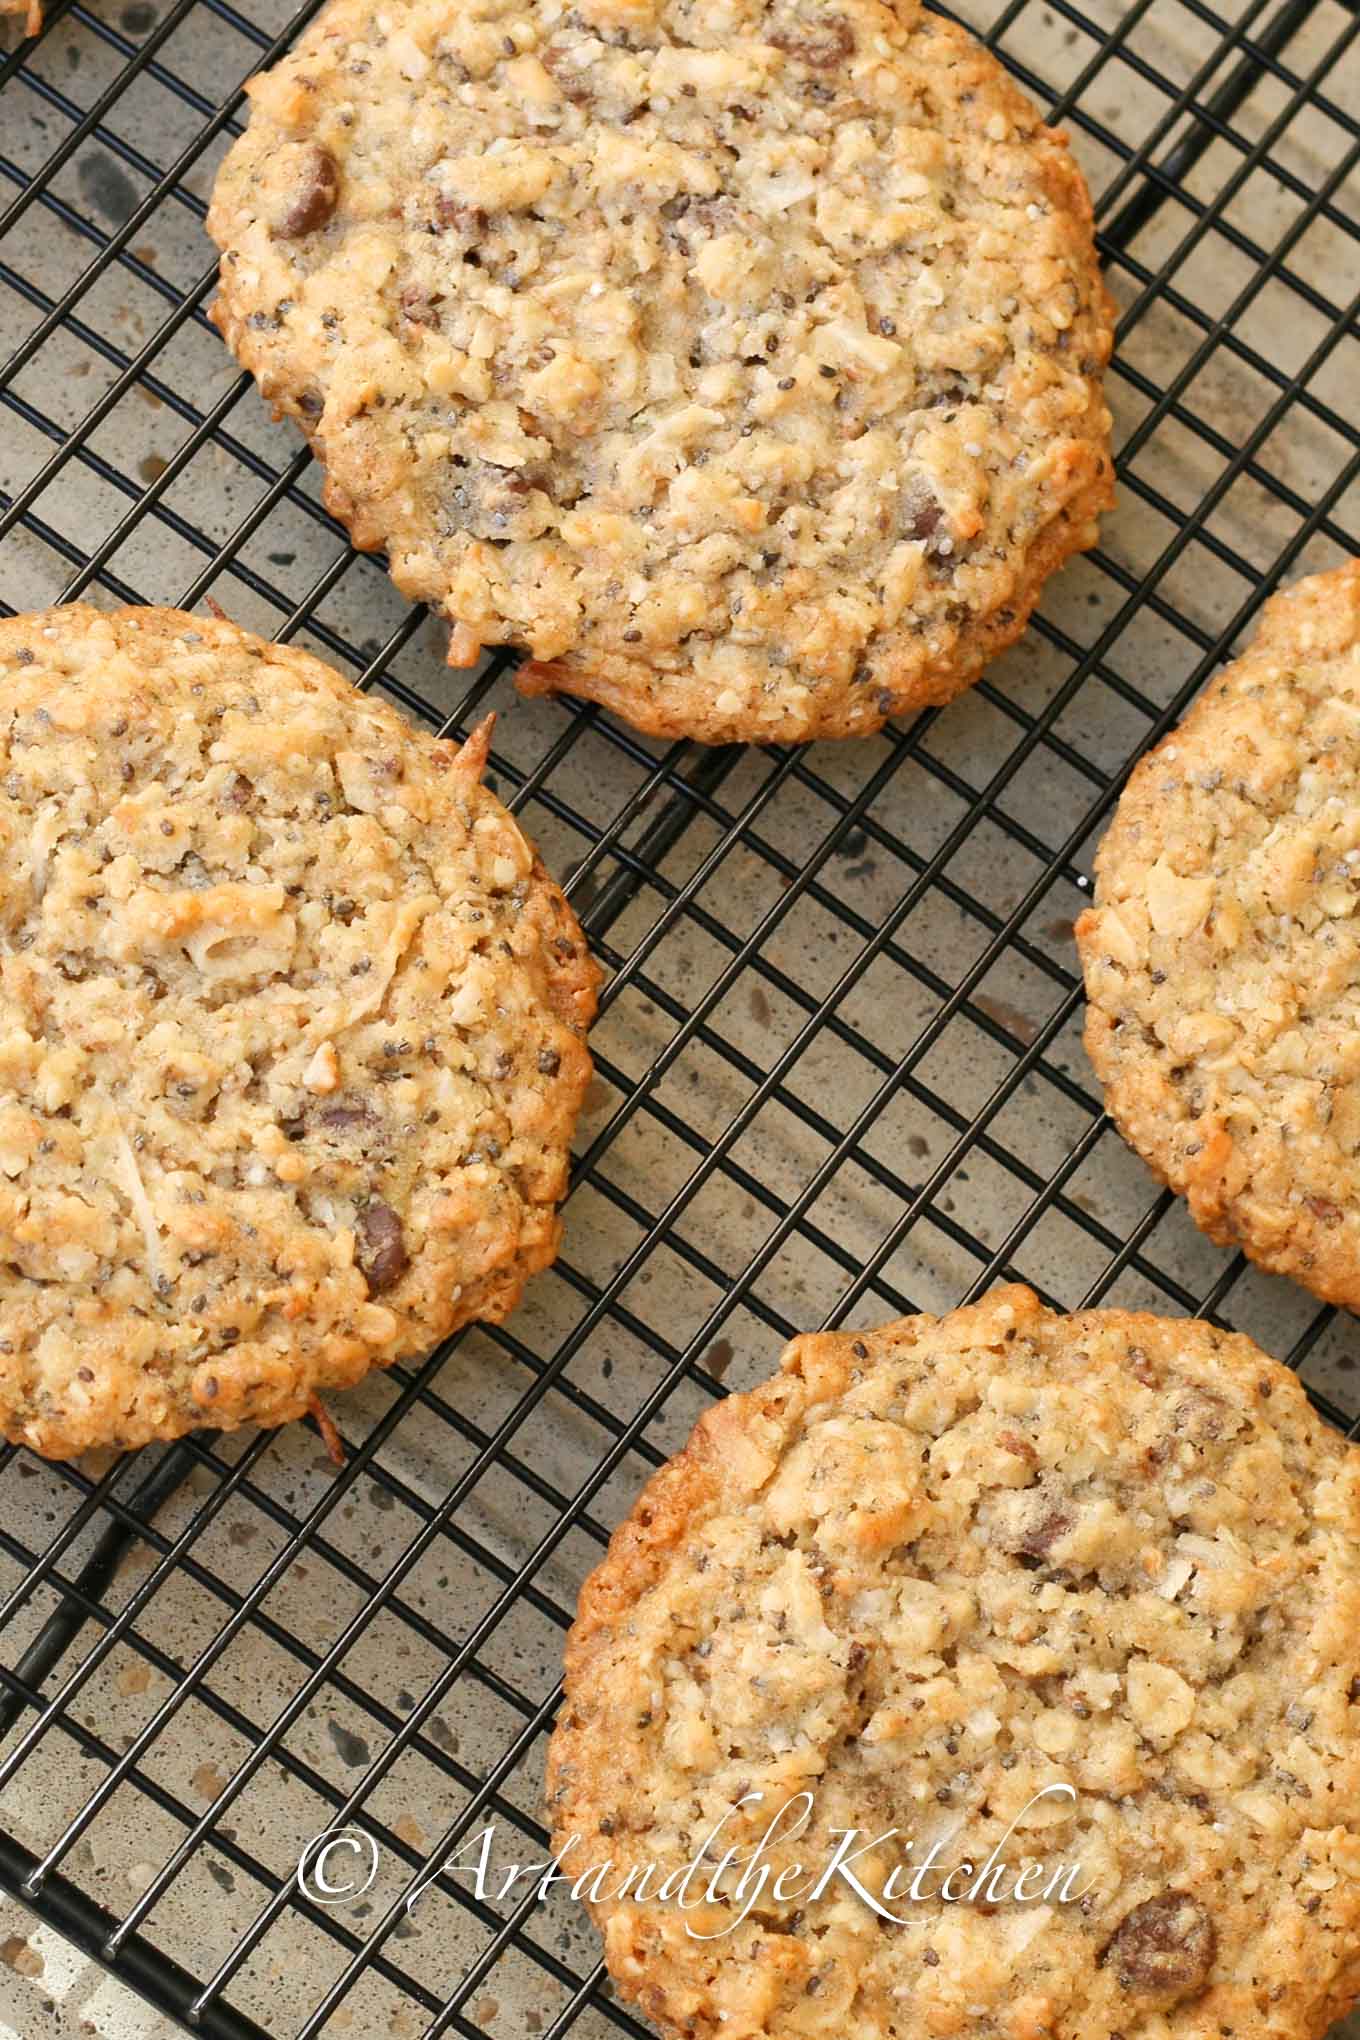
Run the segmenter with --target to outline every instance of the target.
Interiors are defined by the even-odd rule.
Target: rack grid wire
[[[569,1898],[478,1887],[473,1862],[490,1827],[498,1866],[544,1859],[540,1771],[576,1589],[636,1491],[715,1396],[763,1378],[794,1331],[949,1306],[1017,1277],[1063,1308],[1104,1302],[1213,1316],[1289,1360],[1331,1422],[1360,1424],[1352,1324],[1204,1241],[1111,1130],[1084,1059],[1071,933],[1097,840],[1133,759],[1173,724],[1279,582],[1360,551],[1360,17],[1354,1],[976,0],[961,12],[1072,138],[1089,177],[1120,328],[1110,387],[1122,490],[1098,549],[1057,578],[1026,638],[962,701],[860,742],[787,751],[652,744],[591,707],[515,700],[505,654],[467,679],[442,667],[443,630],[403,602],[322,510],[311,457],[265,411],[205,321],[214,273],[201,223],[217,162],[241,124],[244,77],[273,60],[317,9],[211,0],[55,0],[42,33],[0,59],[0,596],[7,611],[69,598],[208,604],[269,635],[304,642],[427,727],[458,734],[498,707],[492,779],[561,873],[608,973],[561,1257],[505,1328],[470,1330],[419,1367],[396,1367],[332,1404],[347,1456],[337,1473],[310,1424],[59,1466],[0,1451],[0,1887],[188,2030],[220,2039],[646,2034],[610,1991],[588,1923]],[[296,1874],[307,1841],[331,1829],[350,1836],[373,1883],[334,1905]]]

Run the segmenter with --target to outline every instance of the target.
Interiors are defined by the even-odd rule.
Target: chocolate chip
[[[1164,2010],[1204,1990],[1216,1955],[1216,1933],[1213,1921],[1204,1906],[1184,1892],[1170,1890],[1139,1905],[1121,1922],[1099,1959],[1115,1968],[1120,1988],[1149,2006]]]
[[[816,31],[798,34],[787,31],[775,31],[769,36],[770,43],[795,61],[816,69],[829,69],[852,56],[856,49],[855,37],[849,22],[843,17],[831,15],[820,20]]]
[[[539,1072],[548,1076],[553,1076],[557,1074],[560,1068],[561,1058],[557,1051],[545,1048],[539,1051],[537,1065]]]
[[[296,178],[281,212],[271,225],[275,238],[291,239],[317,230],[326,224],[334,212],[339,193],[339,172],[337,163],[329,151],[317,144],[308,144],[301,151]]]
[[[906,539],[926,540],[935,533],[943,517],[942,505],[932,496],[928,495],[922,497],[908,497],[902,508],[902,534]]]
[[[1212,1391],[1197,1389],[1179,1399],[1174,1407],[1173,1424],[1176,1435],[1190,1438],[1197,1442],[1215,1441],[1238,1427],[1238,1419],[1228,1403]]]
[[[1041,1561],[1048,1556],[1053,1546],[1072,1526],[1072,1517],[1068,1511],[1036,1495],[1036,1509],[1009,1547],[1022,1560]]]
[[[372,1199],[361,1212],[358,1223],[360,1243],[358,1262],[371,1295],[382,1293],[394,1285],[410,1265],[401,1222],[394,1210],[381,1199]]]
[[[440,225],[454,227],[463,235],[470,237],[484,233],[488,223],[486,214],[483,210],[469,206],[462,200],[441,195],[436,202],[436,217]]]
[[[564,99],[575,105],[589,104],[592,95],[588,84],[571,62],[571,49],[550,45],[538,53],[544,66],[553,77]],[[564,25],[573,26],[569,16],[565,20]]]

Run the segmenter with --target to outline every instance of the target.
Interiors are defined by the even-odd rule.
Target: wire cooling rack
[[[308,1425],[59,1467],[0,1452],[0,1885],[188,2029],[211,2037],[645,2034],[602,1979],[592,1930],[571,1902],[475,1882],[472,1857],[490,1845],[497,1868],[542,1860],[541,1765],[576,1588],[634,1493],[715,1395],[764,1377],[793,1331],[951,1305],[1015,1276],[1065,1307],[1101,1301],[1215,1315],[1291,1361],[1335,1423],[1360,1414],[1351,1324],[1204,1242],[1109,1129],[1083,1057],[1071,931],[1096,841],[1132,759],[1172,723],[1278,581],[1359,551],[1360,15],[1335,0],[1250,0],[1231,18],[1206,0],[978,0],[965,16],[1073,135],[1093,188],[1121,328],[1110,385],[1123,490],[1099,550],[1058,577],[1031,632],[966,700],[865,742],[793,752],[652,745],[589,707],[514,700],[502,657],[468,681],[441,668],[442,636],[325,517],[308,455],[265,412],[204,321],[213,275],[201,220],[216,165],[240,123],[242,77],[275,57],[314,10],[212,0],[55,0],[44,33],[0,63],[0,594],[11,609],[72,597],[220,604],[238,622],[309,645],[430,727],[458,731],[497,704],[494,780],[569,886],[609,973],[561,1260],[511,1320],[333,1401],[348,1458],[337,1474]],[[334,1829],[345,1845],[327,1861],[335,1897],[295,1874],[309,1841]]]

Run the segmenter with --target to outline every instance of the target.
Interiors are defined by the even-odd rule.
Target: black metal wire
[[[1230,22],[1205,0],[1181,0],[1203,54],[1174,78],[1146,53],[1155,0],[1135,0],[1110,28],[1069,0],[1048,0],[1078,52],[1063,90],[1035,69],[1034,0],[1003,0],[986,37],[1039,100],[1113,168],[1096,196],[1101,249],[1122,308],[1113,385],[1134,414],[1119,453],[1125,514],[1138,513],[1141,551],[1119,551],[1117,522],[1084,570],[1098,626],[1083,635],[1070,604],[1046,606],[1029,638],[1050,677],[1040,701],[1009,660],[974,692],[989,736],[975,763],[957,754],[958,708],[837,752],[659,749],[592,709],[566,704],[504,723],[492,759],[501,790],[538,834],[551,832],[582,918],[610,974],[596,1039],[597,1103],[577,1161],[566,1249],[550,1279],[561,1306],[479,1335],[504,1376],[483,1417],[443,1386],[447,1351],[338,1406],[347,1464],[304,1503],[281,1486],[275,1440],[197,1437],[108,1467],[45,1469],[60,1491],[49,1537],[0,1515],[0,1636],[27,1637],[0,1666],[0,1808],[62,1748],[86,1765],[82,1803],[28,1838],[0,1812],[0,1885],[187,2029],[224,2040],[316,2040],[340,2007],[380,1988],[437,2034],[484,2030],[473,2001],[506,1962],[538,1979],[551,2001],[550,2040],[577,2025],[644,2036],[601,1978],[547,1933],[530,1896],[508,1911],[477,1896],[447,1858],[489,1816],[542,1850],[534,1780],[559,1694],[519,1669],[504,1640],[526,1618],[561,1637],[574,1587],[626,1495],[713,1396],[739,1344],[759,1376],[794,1330],[908,1310],[937,1250],[960,1298],[1016,1276],[1070,1308],[1134,1282],[1170,1307],[1253,1325],[1257,1284],[1240,1257],[1187,1248],[1168,1194],[1107,1215],[1080,1188],[1117,1147],[1071,1035],[1081,1000],[1072,957],[1039,916],[1081,898],[1091,843],[1136,756],[1169,727],[1278,582],[1323,547],[1354,553],[1360,430],[1332,372],[1360,343],[1356,281],[1314,259],[1317,233],[1360,261],[1360,125],[1330,82],[1360,34],[1355,0],[1319,38],[1329,0],[1249,0]],[[207,333],[208,263],[187,284],[162,271],[141,238],[162,220],[198,228],[215,153],[240,128],[241,83],[217,98],[185,71],[200,29],[237,48],[237,79],[286,48],[321,0],[276,29],[222,0],[174,0],[145,35],[77,0],[58,2],[41,37],[0,60],[0,287],[23,334],[0,368],[0,440],[47,448],[0,497],[0,561],[41,562],[62,596],[253,605],[280,639],[299,634],[430,727],[461,731],[501,691],[510,660],[497,654],[456,700],[432,690],[420,614],[391,603],[317,500],[306,450],[260,433],[248,377],[207,395],[185,384],[173,350]],[[267,1774],[371,1835],[402,1880],[371,1920],[324,1908],[234,1823]],[[119,1909],[80,1878],[80,1846],[130,1793],[175,1833],[136,1901]],[[203,1956],[169,1935],[166,1907],[207,1854],[259,1895],[227,1955]],[[433,1984],[406,1952],[404,1896],[431,1876],[479,1941],[462,1974]],[[300,1751],[293,1730],[328,1696],[360,1710],[385,1742],[348,1789]],[[1339,1388],[1334,1314],[1295,1298],[1285,1354],[1331,1421],[1355,1429],[1360,1403]],[[165,1784],[159,1760],[198,1709],[246,1751],[199,1810]],[[251,1963],[289,1921],[329,1951],[287,2028],[249,1987]],[[460,1801],[438,1841],[419,1847],[383,1815],[383,1789],[415,1758]],[[165,1694],[115,1748],[88,1705],[119,1652],[159,1674]],[[439,1667],[397,1706],[350,1668],[380,1622],[420,1645]],[[355,1597],[319,1640],[305,1640],[270,1601],[307,1566],[321,1565]],[[469,1762],[439,1735],[440,1709],[467,1692],[512,1724],[493,1761]],[[113,454],[109,434],[146,403],[183,435],[150,480]],[[49,404],[42,372],[54,346],[77,347],[106,380],[74,424]],[[70,173],[95,148],[132,180],[134,199],[111,227],[73,197]],[[212,1525],[246,1521],[269,1529],[273,1555],[244,1590],[212,1558]],[[483,1596],[447,1625],[419,1593],[421,1567],[435,1559],[474,1567]],[[411,1518],[403,1548],[366,1560],[343,1530],[368,1495]],[[186,490],[220,464],[253,491],[224,538]],[[1312,343],[1296,367],[1251,325],[1268,291],[1287,295]],[[1217,362],[1264,394],[1231,428],[1205,411],[1201,379]],[[261,546],[287,523],[310,533],[325,561],[300,591]],[[187,1662],[155,1630],[160,1598],[182,1586],[206,1614]],[[246,1706],[223,1672],[242,1645],[273,1652],[278,1689]],[[921,1009],[907,1040],[879,1030],[867,996],[885,970]],[[978,1169],[1005,1190],[1003,1231],[988,1239],[953,1194]],[[1196,302],[1195,262],[1211,246],[1233,260],[1240,287],[1221,313]],[[451,1454],[446,1487],[433,1498],[402,1454],[417,1419]],[[91,547],[66,526],[68,491],[84,483],[121,507]],[[1187,509],[1155,453],[1177,437],[1214,473]],[[853,1183],[880,1213],[870,1248],[845,1240],[830,1201]],[[130,110],[152,92],[175,109],[182,139],[167,163]],[[1259,558],[1223,514],[1245,485],[1276,520]],[[100,313],[111,280],[154,311],[132,349]],[[954,1096],[937,1054],[967,1040],[989,1061],[974,1095]],[[187,585],[138,587],[147,538],[195,564]],[[1157,105],[1136,147],[1100,109],[1127,86]],[[645,1283],[668,1267],[695,1292],[677,1325],[645,1301]],[[1317,486],[1289,474],[1278,449],[1291,431],[1329,449]],[[782,1020],[761,1052],[739,1040],[730,1015],[743,994]],[[1162,685],[1127,651],[1153,625],[1180,653]],[[1025,1017],[988,990],[998,965],[1024,973],[1043,1012]],[[85,102],[52,53],[80,46],[108,81]],[[835,968],[808,975],[798,945],[811,916],[832,933]],[[772,1124],[802,1144],[773,1180],[750,1142]],[[29,249],[35,234],[61,237],[66,284],[39,281]],[[932,913],[962,932],[964,965],[936,958],[920,929]],[[1065,1130],[1036,1155],[1016,1132],[1020,1100]],[[590,1447],[568,1474],[537,1449],[558,1423]],[[752,1244],[709,1234],[713,1197],[750,1214]],[[525,1520],[519,1536],[493,1539],[479,1510],[492,1491]],[[1313,165],[1292,146],[1301,119],[1327,123],[1330,160]],[[597,1341],[636,1356],[637,1381],[597,1380]],[[1052,1226],[1081,1250],[1086,1276],[1050,1278]],[[1265,180],[1286,219],[1269,243],[1245,195]],[[355,642],[354,575],[391,623]],[[932,1138],[886,1149],[879,1132],[907,1107]],[[794,1300],[789,1253],[819,1278],[821,1303]],[[1215,600],[1186,599],[1186,558],[1203,559]],[[1067,806],[1033,802],[1034,775],[1058,775]],[[669,1159],[656,1178],[634,1165],[643,1135]],[[32,175],[23,129],[43,121],[49,145]],[[820,1078],[830,1055],[854,1080],[843,1101]],[[0,1448],[0,1500],[25,1457]],[[923,840],[909,826],[916,805],[940,818]]]

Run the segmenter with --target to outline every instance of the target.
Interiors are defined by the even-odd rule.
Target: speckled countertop
[[[548,1393],[515,1434],[519,1467],[490,1466],[400,1583],[400,1610],[382,1613],[287,1728],[288,1766],[266,1763],[151,1913],[149,1932],[200,1976],[229,1953],[267,1896],[231,1850],[285,1874],[331,1810],[299,1773],[349,1792],[446,1670],[450,1654],[609,1447],[826,1159],[829,1141],[788,1107],[791,1097],[846,1128],[977,959],[1099,789],[1147,728],[1123,681],[1156,706],[1171,700],[1250,592],[1228,555],[1268,572],[1348,455],[1320,415],[1295,405],[1189,538],[1139,484],[1191,514],[1278,394],[1250,353],[1291,372],[1307,362],[1327,322],[1282,281],[1249,293],[1256,249],[1290,238],[1290,269],[1313,294],[1346,305],[1360,283],[1356,179],[1298,235],[1298,207],[1342,159],[1344,131],[1314,107],[1279,125],[1291,88],[1273,76],[1235,119],[1248,146],[1268,137],[1269,167],[1218,139],[1188,179],[1189,209],[1167,206],[1134,245],[1145,274],[1176,254],[1180,301],[1137,313],[1110,385],[1118,445],[1143,428],[1155,388],[1194,365],[1182,397],[1209,434],[1172,411],[1146,433],[1105,540],[1119,578],[1087,560],[1068,569],[1043,603],[1056,636],[1034,631],[928,731],[928,759],[907,761],[869,802],[863,828],[830,853],[822,896],[805,892],[750,964],[611,1137],[606,1176],[572,1197],[565,1272],[538,1281],[511,1328],[520,1350],[474,1332],[446,1360],[427,1400],[402,1409],[373,1456],[321,1521],[321,1537],[262,1597],[275,1629],[322,1656],[476,1459],[475,1440],[493,1432],[643,1239],[636,1211],[658,1212],[690,1180],[698,1141],[716,1140],[808,1018],[775,977],[820,1000],[864,947],[835,904],[876,928],[1072,672],[1063,641],[1087,646],[1159,561],[1158,599],[1124,621],[1101,664],[1009,778],[998,821],[979,821],[903,927],[913,971],[889,947],[838,1003],[839,1028],[819,1030],[677,1221],[675,1245],[652,1249],[569,1364],[577,1401]],[[707,1370],[739,1388],[768,1375],[779,1344],[772,1323],[818,1324],[902,1215],[876,1164],[938,1186],[851,1315],[859,1324],[889,1315],[894,1296],[931,1310],[956,1303],[982,1266],[959,1232],[997,1250],[1092,1123],[1078,1011],[1043,1041],[1073,965],[1074,874],[1058,879],[971,996],[705,1347]],[[184,415],[152,387],[120,394],[34,506],[46,532],[20,529],[0,547],[0,593],[15,608],[51,601],[92,551],[145,600],[180,601],[220,545],[245,523],[238,570],[217,575],[210,591],[239,622],[270,633],[334,562],[317,618],[370,655],[407,614],[375,563],[343,560],[335,538],[286,498],[263,513],[266,484],[241,452],[284,465],[297,442],[245,393],[197,448]],[[581,1145],[594,1141],[731,960],[718,931],[746,938],[830,831],[889,755],[879,739],[813,754],[811,779],[748,756],[721,789],[728,814],[763,796],[756,832],[701,879],[702,916],[676,919],[607,1007]],[[325,1505],[333,1473],[313,1434],[296,1426],[269,1442],[234,1492],[221,1491],[253,1441],[228,1440],[156,1521],[173,1539],[199,1502],[221,1503],[192,1548],[202,1577],[172,1572],[136,1619],[143,1650],[118,1642],[78,1696],[76,1719],[123,1753],[175,1690],[164,1666],[192,1663],[285,1544],[288,1524]],[[364,1806],[411,1856],[430,1848],[525,1724],[506,1691],[542,1702],[558,1677],[563,1611],[646,1470],[630,1452],[510,1612],[482,1650],[484,1674],[455,1681]],[[127,225],[149,186],[136,153],[170,165],[250,57],[224,13],[200,3],[172,31],[158,61],[200,97],[197,109],[147,71],[62,167],[53,186],[67,212],[35,206],[7,238],[2,261],[54,298],[75,284],[101,235]],[[176,291],[205,287],[210,255],[195,205],[171,196],[131,233],[129,254],[82,297],[83,333],[62,327],[21,371],[0,432],[0,487],[13,492],[39,474],[54,448],[25,405],[72,429],[114,384],[98,335],[135,357],[165,323]],[[1123,54],[1091,70],[1098,44],[1057,1],[965,0],[975,27],[1008,21],[1000,47],[1130,147],[1140,145],[1166,111],[1154,72],[1185,85],[1217,43],[1210,8],[1183,0],[1090,0],[1088,19],[1124,33]],[[158,1789],[196,1816],[212,1804],[250,1748],[229,1715],[267,1725],[301,1686],[303,1669],[262,1627],[247,1624],[211,1669],[215,1709],[190,1698],[142,1760]],[[165,2040],[175,2029],[19,1907],[0,1900],[0,2035]],[[35,171],[71,132],[56,93],[87,109],[169,12],[171,0],[88,0],[108,34],[59,23],[35,61],[42,90],[11,85],[0,98],[0,159]],[[1079,1216],[1123,1239],[1157,1202],[1145,1170],[1106,1132],[1027,1232],[1013,1266],[1069,1305],[1102,1282],[1111,1254]],[[63,1861],[75,1884],[120,1914],[148,1885],[184,1834],[179,1820],[123,1784]],[[270,2034],[290,2040],[342,1964],[333,1942],[291,1911],[272,1926],[233,1984],[233,2000]],[[0,1824],[34,1850],[47,1849],[106,1775],[106,1764],[54,1732],[5,1789]],[[1103,1300],[1167,1309],[1163,1279],[1203,1297],[1227,1264],[1175,1208],[1158,1215]],[[552,766],[552,788],[600,830],[645,786],[652,746],[619,747],[589,726]],[[518,2040],[546,2030],[567,2000],[562,1985],[512,1950],[467,1999],[464,2030]],[[433,1892],[396,1943],[401,1969],[439,1997],[450,1991],[487,1938],[456,1903]],[[18,1457],[0,1469],[0,1530],[40,1550],[69,1517],[73,1493],[60,1474]],[[237,377],[212,333],[186,320],[158,346],[152,372],[204,411],[228,399]],[[1222,1297],[1223,1316],[1283,1355],[1313,1319],[1311,1301],[1291,1286],[1248,1271]],[[539,772],[568,725],[567,711],[496,686],[498,755],[513,774]],[[416,2040],[427,2021],[409,1995],[370,1972],[325,2026],[354,2040]],[[452,708],[463,684],[441,667],[442,632],[423,621],[390,662],[395,677]],[[1355,1411],[1354,1322],[1335,1318],[1309,1349],[1307,1379]],[[335,1408],[352,1452],[397,1408],[401,1381],[372,1379]],[[1353,324],[1309,381],[1318,402],[1353,416],[1360,350]],[[584,1917],[563,1903],[534,1924],[542,1945],[586,1975],[597,1951]],[[1350,18],[1338,0],[1320,0],[1287,55],[1298,75],[1322,61]],[[572,870],[584,844],[560,810],[535,797],[523,813],[554,869]],[[708,1394],[686,1376],[646,1431],[658,1452],[678,1447]],[[705,818],[664,859],[667,886],[690,882],[720,838]],[[0,360],[34,326],[35,303],[0,280]],[[1028,1055],[1032,1063],[979,1142],[954,1153],[959,1131]],[[510,1813],[537,1814],[542,1736],[502,1790]],[[54,1605],[47,1588],[22,1604],[0,1644],[11,1663]],[[345,1922],[359,1933],[402,1888],[393,1856]],[[1120,169],[1102,134],[1077,129],[1075,145],[1098,194]],[[658,902],[644,892],[612,930],[623,957],[650,933]],[[1360,115],[1360,64],[1353,54],[1325,80],[1333,104]],[[119,1609],[152,1573],[145,1549],[121,1570],[106,1603]],[[223,142],[186,164],[181,191],[205,199]],[[1236,345],[1205,338],[1184,307],[1228,315]],[[1338,546],[1322,535],[1300,550],[1296,572],[1334,564]],[[1139,276],[1120,265],[1110,281],[1125,313],[1139,301]],[[281,0],[253,0],[248,13],[272,33],[287,17]],[[133,525],[112,473],[134,477],[145,513]],[[1332,510],[1342,531],[1360,531],[1355,487]],[[601,2040],[613,2029],[589,2011],[572,2032]],[[1226,187],[1213,228],[1180,242]],[[0,1596],[23,1573],[0,1549]],[[1219,16],[1255,17],[1250,0],[1225,0]]]

